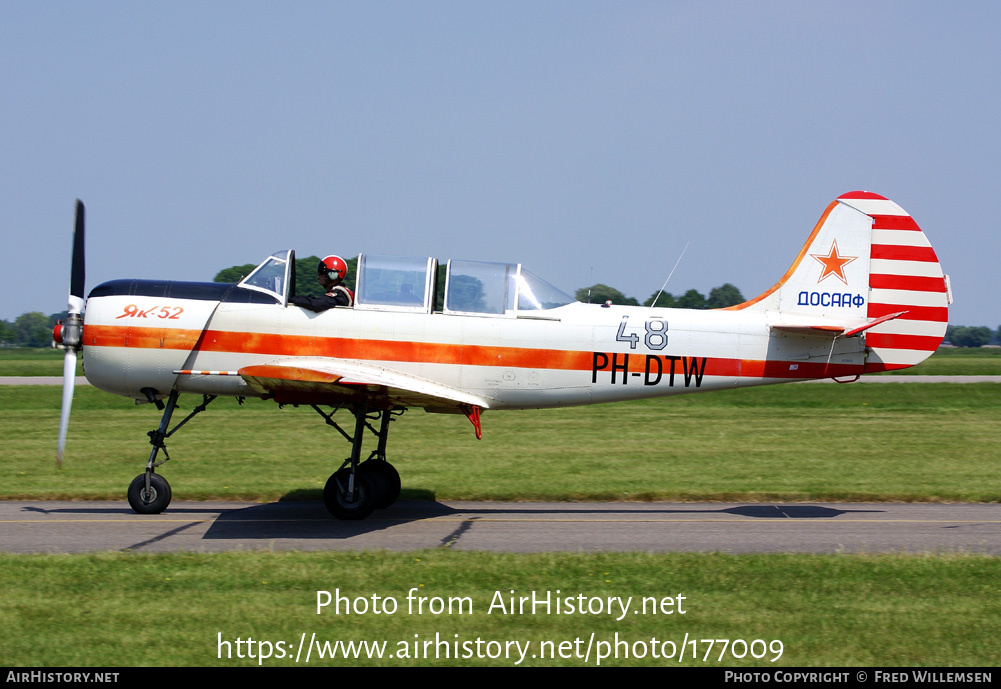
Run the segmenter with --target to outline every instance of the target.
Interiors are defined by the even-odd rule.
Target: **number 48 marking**
[[[644,339],[645,346],[649,349],[657,351],[663,350],[668,342],[668,324],[665,319],[658,317],[647,319],[644,325],[646,333]],[[631,349],[636,349],[640,337],[635,333],[625,334],[628,316],[623,316],[616,335],[616,341],[629,343]]]

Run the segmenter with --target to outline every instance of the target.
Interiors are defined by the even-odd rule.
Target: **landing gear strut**
[[[204,395],[202,404],[198,405],[194,410],[171,430],[167,430],[180,393],[175,389],[169,395],[166,406],[154,397],[155,391],[144,389],[148,398],[164,411],[158,429],[148,432],[152,448],[144,473],[136,477],[130,485],[127,494],[129,503],[133,510],[140,514],[159,514],[166,509],[172,498],[172,491],[166,479],[155,473],[155,469],[170,460],[164,441],[197,414],[203,411],[217,397],[213,395]],[[161,449],[166,459],[157,462],[156,458]]]
[[[331,419],[340,407],[327,414],[315,405],[310,406],[352,444],[351,454],[329,478],[323,492],[325,506],[332,515],[340,519],[351,520],[365,519],[373,510],[387,508],[398,499],[401,489],[400,473],[385,459],[389,425],[395,415],[403,414],[403,410],[384,409],[369,413],[367,401],[347,406],[354,416],[355,423],[354,434],[349,434]],[[360,461],[364,434],[366,428],[378,437],[378,446],[365,461]],[[378,431],[369,421],[379,421]]]

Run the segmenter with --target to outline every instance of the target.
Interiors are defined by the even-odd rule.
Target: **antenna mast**
[[[684,248],[671,271],[651,305],[651,307],[655,307],[660,295],[662,294],[666,285],[672,276],[679,264],[687,249],[690,244],[689,240]]]

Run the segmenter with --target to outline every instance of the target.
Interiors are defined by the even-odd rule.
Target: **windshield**
[[[284,302],[290,278],[290,267],[294,262],[294,251],[286,250],[274,253],[238,284],[239,286],[271,294],[280,301]]]

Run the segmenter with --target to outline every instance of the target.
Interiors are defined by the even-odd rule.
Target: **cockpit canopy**
[[[528,315],[573,303],[575,299],[517,264],[450,260],[447,264],[443,299],[436,304],[439,268],[435,258],[412,258],[361,254],[358,258],[354,308],[360,310],[429,313],[437,309],[446,314],[507,316]],[[289,286],[294,284],[295,251],[285,250],[271,255],[239,283],[240,287],[270,294],[283,305],[291,295]]]
[[[437,261],[432,258],[412,258],[365,255],[358,256],[355,301],[356,309],[367,310],[429,312],[433,306]]]
[[[546,310],[572,303],[574,299],[532,273],[522,268],[521,264],[493,263],[449,260],[444,305],[444,313],[514,315],[518,312]]]

